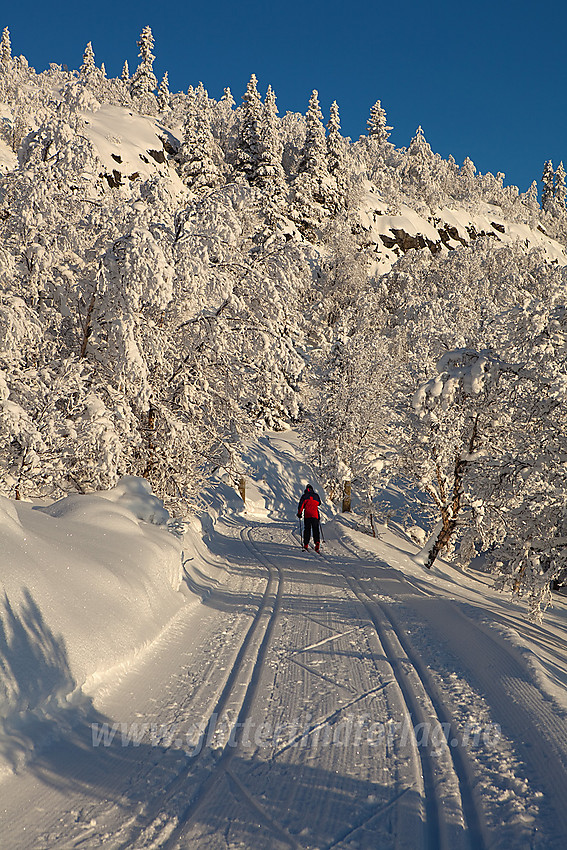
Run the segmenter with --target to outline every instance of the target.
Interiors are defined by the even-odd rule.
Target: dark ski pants
[[[315,544],[319,544],[320,540],[320,525],[319,527],[320,520],[317,518],[304,518],[304,545],[306,546],[309,544],[311,533]]]

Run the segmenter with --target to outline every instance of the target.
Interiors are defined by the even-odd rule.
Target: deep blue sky
[[[138,63],[136,42],[143,27],[149,24],[155,37],[155,70],[159,80],[167,69],[172,92],[202,81],[212,97],[219,99],[227,85],[239,104],[251,72],[256,74],[262,95],[270,83],[276,92],[280,114],[293,110],[305,113],[311,89],[318,89],[326,122],[331,101],[339,103],[343,134],[355,139],[365,131],[370,107],[380,98],[394,130],[390,141],[405,147],[420,124],[434,151],[446,157],[451,153],[460,164],[468,154],[481,172],[505,171],[506,181],[526,190],[533,179],[540,180],[545,159],[567,161],[566,49],[567,5],[563,0],[477,0],[463,3],[456,0],[355,1],[339,0],[290,0],[272,5],[263,0],[169,3],[144,0],[97,0],[93,3],[34,0],[4,9],[0,27],[9,26],[13,55],[23,54],[38,72],[53,62],[79,69],[86,42],[92,41],[97,64],[104,62],[109,76],[119,76],[126,58],[132,73]]]

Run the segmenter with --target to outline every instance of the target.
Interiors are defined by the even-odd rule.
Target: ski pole
[[[322,541],[324,543],[326,542],[325,539],[323,532],[323,528],[320,518],[319,521],[319,528]]]

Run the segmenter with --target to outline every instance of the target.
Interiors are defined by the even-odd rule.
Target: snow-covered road
[[[323,556],[300,551],[295,524],[242,517],[219,521],[209,541],[214,557],[226,561],[228,570],[221,584],[191,574],[190,586],[201,591],[202,602],[188,591],[188,601],[157,640],[124,675],[98,695],[95,706],[49,746],[44,746],[24,771],[1,784],[0,831],[4,848],[218,848],[493,848],[564,847],[566,843],[567,725],[564,714],[542,687],[520,648],[484,618],[471,593],[464,599],[443,589],[443,580],[432,586],[399,571],[407,559],[402,541],[392,535],[375,542],[336,521],[327,525]]]

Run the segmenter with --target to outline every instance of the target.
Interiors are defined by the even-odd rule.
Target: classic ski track
[[[338,628],[334,621],[326,622],[302,611],[302,618],[331,633],[325,637],[314,641],[304,642],[302,646],[288,652],[285,656],[290,662],[297,663],[310,674],[351,695],[351,699],[320,715],[287,743],[275,749],[270,758],[274,763],[325,727],[330,727],[354,706],[374,697],[394,684],[396,693],[386,698],[395,716],[407,716],[407,708],[391,675],[390,664],[386,669],[384,653],[376,637],[376,631],[362,603],[353,592],[352,601],[364,623],[353,628]],[[416,850],[426,850],[422,826],[424,818],[423,801],[424,797],[422,776],[416,742],[409,737],[398,753],[398,746],[394,745],[399,760],[395,765],[400,769],[398,789],[393,788],[391,798],[372,811],[361,812],[345,829],[337,822],[338,830],[332,839],[324,840],[316,845],[321,850],[331,850],[355,839],[394,808],[397,812],[396,825],[389,837],[394,843],[392,847]],[[372,678],[366,687],[361,680],[358,687],[346,686],[298,661],[295,655],[317,650],[356,634],[365,634],[368,641],[368,651],[373,659],[376,671],[382,678],[386,673],[386,680],[377,686],[371,686]],[[288,523],[277,523],[283,532],[298,541],[297,533]],[[308,551],[313,562],[323,555]],[[293,587],[294,568],[290,568],[289,580]],[[342,586],[338,598],[343,598],[344,590],[348,590],[348,586]],[[328,771],[333,769],[333,764],[325,766]],[[411,800],[414,794],[418,799]]]
[[[460,627],[455,633],[459,636],[459,656],[466,658],[471,645],[464,632],[472,631],[480,644],[485,663],[481,669],[475,664],[474,668],[484,688],[495,719],[506,719],[514,729],[522,729],[522,739],[525,744],[523,757],[533,765],[546,792],[547,799],[552,801],[557,820],[567,838],[567,812],[563,803],[567,792],[567,766],[564,754],[567,749],[567,720],[562,712],[557,711],[553,702],[546,698],[529,682],[525,681],[525,673],[521,667],[516,648],[496,640],[486,629],[466,616],[457,606],[451,605],[452,613],[459,619]],[[364,591],[373,604],[379,607],[397,635],[404,635],[392,611]],[[446,711],[443,699],[437,687],[425,670],[424,665],[418,661],[429,684],[430,691],[437,695],[438,704]],[[436,595],[407,581],[417,595],[433,600],[438,600]],[[491,667],[495,669],[506,669],[509,673],[496,681],[484,672]],[[475,783],[469,764],[469,758],[459,745],[455,754],[464,753],[464,766],[470,777],[469,785]],[[337,537],[336,542],[359,560],[365,561],[357,551]],[[417,660],[415,652],[409,647],[408,655]],[[502,656],[506,656],[506,663],[502,664]]]
[[[245,689],[238,710],[237,723],[243,722],[249,709],[280,602],[282,591],[282,576],[280,568],[270,563],[258,553],[251,538],[251,528],[247,527],[241,530],[240,536],[250,552],[267,569],[268,579],[259,606],[242,641],[226,681],[201,737],[201,744],[210,742],[217,722],[239,690]],[[127,827],[128,835],[120,839],[120,843],[114,845],[114,850],[130,850],[133,846],[143,847],[137,842],[159,825],[163,810],[170,803],[175,803],[176,796],[182,794],[187,778],[188,757],[180,769],[169,782],[153,804],[144,807]],[[224,773],[234,750],[227,742],[209,777],[193,798],[182,810],[175,827],[164,843],[158,841],[158,846],[164,850],[173,847],[186,831],[192,820],[206,800],[220,775]],[[252,645],[260,629],[260,624],[269,607],[269,615],[256,652]],[[193,769],[207,752],[207,748],[204,744],[196,755],[190,757],[190,764]],[[243,671],[251,665],[250,675],[243,675]],[[152,844],[157,839],[152,835]]]
[[[392,668],[393,673],[414,724],[444,724],[444,728],[449,729],[451,746],[443,745],[438,753],[433,753],[427,745],[418,747],[424,786],[427,833],[425,846],[442,850],[454,850],[459,847],[470,846],[471,850],[485,850],[490,845],[482,825],[483,818],[478,806],[473,788],[474,779],[453,722],[423,666],[407,646],[405,639],[384,608],[368,594],[358,579],[339,568],[347,584],[366,610]],[[459,787],[460,801],[453,800],[453,818],[463,817],[467,831],[451,829],[446,820],[448,797],[442,796],[438,788],[448,772],[453,772]],[[335,539],[343,548],[360,560],[364,560],[356,551],[351,549],[340,539]],[[460,810],[454,807],[458,801]]]
[[[190,801],[182,810],[173,829],[165,841],[159,843],[160,850],[172,850],[191,828],[197,815],[218,785],[220,777],[227,775],[256,813],[272,831],[294,848],[299,846],[294,838],[267,813],[263,816],[264,809],[245,789],[230,770],[230,764],[238,751],[243,726],[250,711],[257,689],[262,669],[276,619],[280,608],[283,591],[283,573],[280,566],[273,563],[260,552],[252,538],[252,527],[248,526],[241,531],[241,537],[251,553],[268,571],[268,583],[259,609],[240,649],[237,661],[230,674],[213,715],[215,720],[226,707],[235,690],[243,684],[239,679],[239,675],[251,655],[249,647],[259,628],[259,624],[268,608],[270,609],[261,640],[253,655],[250,675],[246,677],[244,694],[234,726],[236,732],[232,737],[233,744],[228,741],[207,779]],[[174,792],[182,790],[185,777],[179,775]],[[208,728],[203,737],[208,738]],[[174,795],[169,793],[168,800]],[[274,600],[269,603],[270,596]]]

